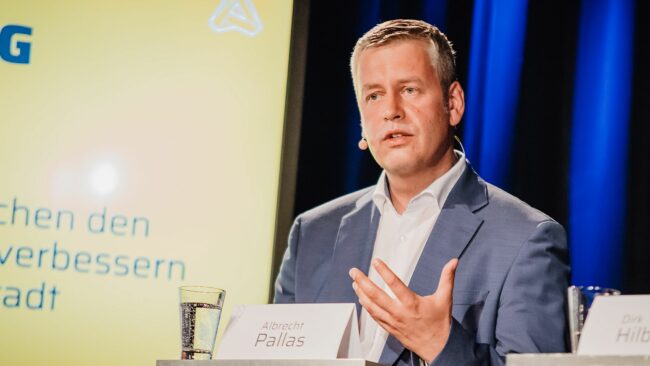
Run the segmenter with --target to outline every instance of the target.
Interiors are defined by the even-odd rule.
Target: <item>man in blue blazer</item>
[[[384,170],[377,185],[339,198],[302,214],[296,218],[276,285],[275,303],[356,302],[361,319],[362,347],[368,359],[387,365],[427,364],[436,365],[502,365],[506,354],[512,352],[562,352],[566,350],[565,291],[568,285],[568,256],[564,229],[554,220],[480,178],[465,159],[462,151],[454,150],[454,130],[464,113],[464,92],[455,78],[454,52],[449,41],[438,29],[424,22],[411,20],[395,20],[380,24],[361,37],[354,49],[351,61],[353,80],[362,119],[361,149],[369,148],[374,158]]]

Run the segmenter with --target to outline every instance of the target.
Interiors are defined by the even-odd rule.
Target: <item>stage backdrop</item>
[[[149,365],[157,359],[180,358],[178,287],[184,284],[217,286],[228,290],[221,328],[222,332],[233,304],[267,302],[279,173],[292,9],[291,1],[234,0],[58,1],[5,1],[0,4],[0,341],[0,365]]]

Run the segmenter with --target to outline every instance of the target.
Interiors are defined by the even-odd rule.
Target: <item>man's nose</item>
[[[386,95],[385,102],[384,121],[392,121],[402,119],[404,115],[403,110],[401,104],[400,97],[398,93],[390,93]]]

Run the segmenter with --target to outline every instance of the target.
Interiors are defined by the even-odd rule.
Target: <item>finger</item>
[[[358,286],[355,286],[355,291],[359,297],[359,302],[364,308],[376,323],[389,333],[397,338],[401,342],[405,342],[404,332],[400,330],[399,321],[392,315],[369,299]]]
[[[359,298],[359,302],[377,324],[390,334],[396,337],[402,344],[407,344],[407,339],[404,334],[400,329],[398,322],[395,317],[369,299],[365,293],[358,286],[354,285],[353,287]]]
[[[401,331],[397,328],[391,325],[391,324],[381,320],[382,319],[375,319],[375,320],[379,326],[380,326],[386,331],[390,334],[397,338],[398,340],[404,344],[404,332]]]
[[[396,274],[389,268],[387,264],[378,258],[373,259],[373,266],[377,271],[384,281],[395,295],[400,302],[404,303],[408,303],[412,302],[415,293],[406,286]]]
[[[454,287],[455,272],[458,264],[458,259],[455,258],[446,263],[441,272],[441,276],[439,282],[438,287],[435,294],[443,301],[451,304],[452,300],[453,287]]]
[[[352,285],[355,292],[359,299],[359,303],[365,308],[368,313],[376,322],[388,324],[394,322],[392,315],[387,312],[387,311],[377,304],[371,299],[368,296],[357,284],[355,280]]]
[[[351,277],[359,288],[361,288],[367,297],[372,300],[372,302],[376,304],[389,313],[394,307],[393,299],[380,288],[371,280],[364,274],[359,270],[355,268],[352,268],[349,273]]]

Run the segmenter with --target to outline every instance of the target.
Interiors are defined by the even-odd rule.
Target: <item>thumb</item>
[[[454,258],[449,261],[442,269],[438,287],[436,291],[436,295],[440,297],[441,300],[450,304],[452,303],[452,294],[454,285],[455,273],[458,263],[458,259]]]

